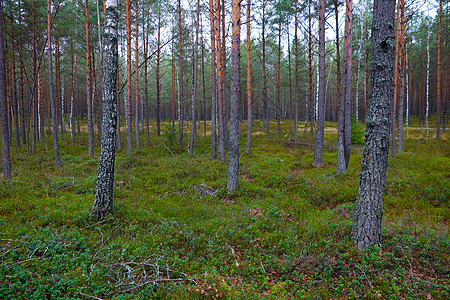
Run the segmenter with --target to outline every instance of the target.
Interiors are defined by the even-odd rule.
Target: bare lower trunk
[[[252,91],[251,60],[251,40],[250,42],[251,34],[251,29],[250,22],[251,18],[250,13],[251,9],[251,0],[247,0],[247,50],[247,107],[247,137],[246,154],[251,154],[252,138],[252,127],[253,123],[252,108]]]
[[[211,159],[213,160],[217,159],[217,138],[216,131],[217,123],[216,125],[217,104],[217,100],[216,96],[217,91],[216,76],[216,62],[215,27],[214,4],[214,0],[210,0],[210,15],[211,37],[211,59],[212,63],[211,68],[211,94],[212,92],[211,101],[211,131],[212,129],[211,138]]]

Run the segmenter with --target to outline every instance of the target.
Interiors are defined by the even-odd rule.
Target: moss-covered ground
[[[438,142],[432,131],[426,144],[424,130],[410,130],[403,152],[390,159],[385,192],[382,247],[360,254],[353,246],[350,236],[363,145],[353,145],[348,173],[342,175],[335,172],[336,124],[326,123],[324,166],[312,168],[313,150],[310,134],[300,130],[299,140],[303,145],[286,145],[284,137],[278,138],[275,121],[272,125],[271,139],[266,138],[261,123],[256,120],[252,155],[245,155],[246,123],[241,124],[240,190],[232,194],[226,191],[227,164],[210,160],[210,136],[204,141],[203,132],[199,131],[194,156],[188,156],[186,147],[179,149],[168,132],[168,123],[163,124],[163,135],[158,139],[153,131],[150,145],[146,145],[145,133],[141,135],[142,150],[134,150],[133,157],[126,157],[126,149],[117,152],[114,198],[115,213],[101,221],[91,218],[90,213],[94,198],[99,149],[97,144],[95,158],[88,158],[86,133],[73,142],[67,133],[61,144],[62,168],[55,167],[50,137],[39,144],[36,153],[27,154],[26,148],[12,148],[13,182],[0,182],[0,299],[299,299],[304,298],[333,299],[450,299],[450,238],[449,234],[450,206],[450,147],[446,132]],[[283,136],[289,129],[289,120],[283,123]]]

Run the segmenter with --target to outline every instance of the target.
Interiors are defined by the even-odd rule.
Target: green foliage
[[[55,169],[51,152],[46,152],[41,143],[36,153],[27,156],[25,149],[13,149],[14,182],[0,182],[0,283],[0,299],[78,299],[90,296],[106,299],[198,299],[377,298],[424,298],[445,299],[449,297],[448,256],[450,245],[448,222],[450,218],[448,180],[450,166],[447,140],[423,142],[420,131],[410,133],[410,139],[405,140],[405,151],[390,161],[386,182],[383,239],[382,247],[362,254],[354,248],[350,237],[361,155],[353,152],[347,174],[335,173],[336,153],[332,150],[325,150],[323,167],[312,168],[313,150],[310,146],[283,147],[283,139],[274,138],[267,140],[264,135],[254,135],[252,155],[241,155],[240,188],[232,195],[225,190],[227,164],[210,160],[210,140],[198,139],[193,156],[177,151],[169,152],[163,145],[169,138],[152,136],[152,145],[136,151],[131,158],[119,151],[117,155],[114,194],[114,214],[103,221],[94,220],[90,215],[96,179],[97,159],[88,158],[86,145],[80,146],[67,142],[62,144],[63,168]],[[330,144],[336,140],[336,133],[326,136]],[[283,131],[288,131],[289,122],[283,122]],[[245,148],[245,136],[243,132],[240,145]],[[257,120],[254,130],[263,130]]]

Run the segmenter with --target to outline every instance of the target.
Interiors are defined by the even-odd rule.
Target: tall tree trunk
[[[216,44],[215,39],[216,41],[215,34],[216,30],[215,27],[214,4],[214,0],[210,0],[209,5],[210,3],[210,16],[211,38],[211,98],[211,131],[212,129],[211,138],[211,159],[213,160],[217,159],[217,138],[216,131],[217,123],[216,125],[217,105],[217,100],[216,96],[217,91],[216,76]]]
[[[267,138],[270,138],[269,111],[268,105],[267,84],[266,64],[265,33],[265,26],[266,20],[265,16],[266,4],[266,0],[263,0],[262,7],[263,11],[262,12],[262,57],[263,79],[263,95],[264,111],[264,115],[266,130]]]
[[[299,108],[299,73],[298,66],[299,68],[298,49],[298,15],[297,6],[298,2],[296,2],[295,7],[295,30],[294,34],[295,54],[295,115],[294,130],[295,142],[297,142],[298,138],[298,130]]]
[[[351,107],[352,85],[352,6],[353,0],[346,0],[346,15],[345,26],[344,49],[344,59],[343,63],[344,71],[344,79],[342,83],[342,91],[341,104],[339,116],[338,133],[337,162],[337,169],[338,173],[345,173],[348,167],[350,157],[351,143]]]
[[[216,14],[215,22],[216,34],[216,44],[217,50],[216,54],[217,62],[218,88],[218,127],[218,142],[219,158],[223,163],[225,160],[225,126],[226,128],[224,112],[225,99],[224,95],[225,91],[224,80],[224,71],[222,55],[222,51],[226,49],[222,49],[221,38],[221,21],[220,10],[221,12],[220,0],[216,0],[216,6],[215,10]]]
[[[441,59],[442,30],[442,0],[440,0],[439,3],[439,21],[438,42],[438,46],[437,79],[437,112],[436,135],[436,139],[439,139],[440,137],[441,115],[442,113],[441,104],[441,72],[442,66]]]
[[[394,47],[386,41],[394,34],[395,10],[395,1],[374,0],[374,15],[372,35],[372,48],[371,83],[369,112],[366,123],[365,137],[366,137],[359,181],[359,185],[353,222],[352,237],[355,244],[361,251],[375,246],[381,247],[381,231],[384,191],[388,161],[389,142],[392,107],[392,100],[394,86],[393,77]]]
[[[400,0],[401,4],[400,11],[400,45],[399,54],[400,58],[399,75],[399,80],[400,82],[399,87],[398,110],[397,115],[398,121],[397,126],[398,124],[397,145],[397,152],[400,153],[403,151],[403,110],[405,94],[405,71],[406,67],[405,58],[405,0]]]
[[[317,130],[315,143],[315,147],[313,165],[318,166],[322,165],[323,144],[324,132],[325,110],[324,108],[325,104],[326,89],[325,84],[325,17],[325,0],[319,0],[319,67],[319,80],[318,85],[319,89],[318,98],[318,109]]]
[[[87,111],[88,133],[89,152],[89,156],[92,157],[94,156],[93,142],[94,136],[93,119],[92,112],[91,77],[90,54],[90,42],[89,19],[89,1],[85,0],[85,21],[86,43],[86,77]]]
[[[135,113],[136,111],[135,120],[136,142],[136,148],[139,149],[141,148],[140,144],[139,123],[140,114],[139,97],[139,46],[138,39],[139,35],[138,18],[138,0],[136,0],[135,5],[135,41]]]
[[[52,48],[51,39],[52,41],[51,32],[51,0],[47,0],[47,26],[48,58],[48,65],[49,75],[48,79],[49,85],[49,91],[50,101],[52,120],[53,140],[54,144],[55,158],[56,166],[61,168],[61,163],[59,146],[58,141],[58,134],[57,130],[58,126],[56,115],[56,107],[55,103],[53,82],[52,63]]]
[[[117,93],[116,86],[118,66],[118,54],[116,46],[117,42],[117,32],[119,15],[118,12],[118,0],[106,0],[105,4],[106,8],[104,32],[104,60],[102,85],[104,106],[103,107],[102,141],[94,205],[93,204],[92,215],[96,218],[101,219],[108,213],[112,213],[113,209],[114,163],[115,159],[117,113],[116,109],[117,99]]]
[[[395,157],[396,149],[396,112],[397,106],[398,84],[398,70],[399,62],[398,64],[399,59],[400,29],[400,16],[401,6],[402,0],[398,0],[397,7],[397,13],[395,31],[396,31],[395,48],[395,52],[394,75],[394,94],[393,103],[392,110],[393,108],[392,117],[392,123],[391,121],[392,127],[391,126],[392,149],[391,154],[393,159]]]
[[[16,142],[16,147],[20,147],[21,143],[20,139],[19,122],[18,108],[17,89],[16,76],[15,53],[15,41],[14,30],[11,30],[11,49],[12,55],[11,59],[12,79],[12,99],[11,104],[12,104],[14,119],[14,130]],[[13,24],[13,19],[11,14],[11,24]]]
[[[291,57],[291,53],[290,34],[289,30],[290,26],[290,21],[286,24],[287,29],[287,33],[288,49],[288,68],[289,88],[289,107],[290,129],[290,134],[292,134],[293,130],[293,120],[294,122],[293,113],[292,90],[292,78]]]
[[[313,86],[313,82],[312,51],[312,20],[311,7],[311,3],[312,2],[308,1],[308,25],[309,23],[308,32],[308,93],[307,91],[308,97],[307,96],[308,102],[307,101],[308,110],[308,115],[310,122],[310,129],[311,139],[315,138],[314,137],[314,111],[313,109],[314,105]],[[305,128],[306,130],[306,125]]]
[[[7,88],[6,83],[6,68],[5,47],[5,43],[3,27],[3,4],[0,0],[0,120],[1,128],[2,152],[3,178],[9,181],[11,180],[11,169],[10,150],[9,133],[7,105],[7,97],[6,92]]]
[[[229,192],[233,192],[238,188],[239,170],[239,114],[240,92],[240,22],[241,11],[240,4],[240,0],[232,0],[232,38],[231,61],[231,83],[230,98],[231,102],[230,117],[229,156],[228,171],[227,188]]]
[[[157,130],[157,134],[159,138],[161,134],[160,123],[161,123],[160,116],[160,111],[161,99],[160,90],[161,86],[160,79],[160,29],[161,25],[160,18],[160,6],[158,9],[158,13],[157,44],[157,58],[156,79],[156,108]]]
[[[132,156],[132,120],[131,116],[132,112],[131,97],[131,0],[126,0],[126,28],[127,36],[126,40],[127,54],[127,91],[125,105],[125,116],[126,126],[127,148],[127,156]]]
[[[247,137],[246,154],[251,154],[252,138],[252,131],[253,119],[252,110],[253,112],[252,105],[252,76],[251,71],[252,73],[251,62],[251,27],[250,23],[251,17],[250,13],[251,11],[251,0],[247,0],[247,6],[246,10],[247,18],[247,36],[246,51],[247,58],[246,62],[247,66]]]
[[[37,113],[36,114],[37,109],[36,105],[37,95],[37,68],[36,45],[36,16],[35,1],[33,1],[32,8],[32,55],[33,73],[32,80],[33,84],[32,88],[31,105],[31,109],[32,117],[31,115],[32,127],[32,150],[33,154],[36,150],[37,134],[37,121],[36,119]]]
[[[197,87],[198,83],[197,76],[198,52],[198,43],[199,27],[200,5],[200,0],[197,0],[196,25],[196,31],[194,48],[193,67],[193,71],[192,94],[192,119],[191,140],[189,146],[189,154],[192,155],[193,153],[196,136],[196,117],[197,113],[196,109],[197,95]]]
[[[144,29],[145,27],[144,21],[142,27],[144,34],[144,43],[143,41],[144,49],[144,86],[145,100],[144,111],[146,126],[146,131],[147,145],[150,145],[150,135],[149,114],[149,109],[148,86],[148,62],[147,58],[149,45],[149,22],[147,22],[147,26],[145,31]],[[160,42],[158,40],[158,53],[159,51],[159,44]],[[143,13],[144,15],[145,11],[143,8]],[[159,30],[158,32],[158,37],[159,35]],[[159,63],[159,58],[158,61]]]
[[[430,81],[429,76],[430,78],[430,55],[429,50],[430,30],[430,26],[428,22],[427,29],[427,39],[426,52],[427,56],[426,73],[426,88],[425,105],[426,103],[425,110],[425,118],[426,134],[426,138],[425,143],[427,143],[429,134],[428,113],[429,115],[429,97]]]
[[[183,111],[184,107],[183,102],[183,68],[182,70],[183,65],[182,44],[182,35],[181,4],[181,0],[178,0],[178,12],[179,16],[178,20],[179,32],[179,87],[178,91],[179,111],[180,118],[179,119],[179,147],[181,148],[183,145]]]
[[[281,78],[281,19],[279,23],[278,34],[278,55],[277,76],[277,102],[276,111],[278,130],[278,135],[280,139],[281,137],[281,124],[280,120],[281,114],[281,94],[280,90]]]
[[[77,55],[76,53],[72,55],[72,91],[70,107],[70,127],[72,140],[75,141],[75,127],[74,108],[74,101],[77,93],[75,87],[76,87],[75,82],[76,73],[77,67]]]

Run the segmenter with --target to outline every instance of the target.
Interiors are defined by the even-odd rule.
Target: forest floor
[[[146,145],[145,133],[141,135],[142,150],[133,150],[133,157],[126,157],[126,149],[117,152],[114,197],[115,213],[100,222],[89,215],[94,199],[99,149],[97,144],[94,159],[88,156],[86,133],[72,141],[68,132],[61,143],[62,167],[56,169],[50,137],[38,145],[36,153],[28,155],[25,147],[12,148],[13,183],[0,182],[0,299],[287,299],[291,298],[342,299],[366,298],[383,299],[450,299],[450,145],[447,132],[437,141],[432,133],[427,144],[424,131],[412,130],[404,144],[404,151],[389,161],[384,204],[382,247],[361,254],[354,248],[350,237],[363,145],[353,145],[349,168],[346,174],[336,174],[336,152],[331,149],[324,149],[324,166],[312,168],[313,150],[310,133],[298,132],[300,145],[286,144],[283,136],[289,131],[289,121],[285,121],[282,137],[278,138],[275,122],[271,123],[271,138],[267,139],[264,134],[254,135],[252,155],[245,155],[246,123],[241,123],[240,188],[233,195],[226,191],[227,164],[210,160],[210,136],[204,140],[202,123],[193,157],[187,154],[186,144],[182,150],[177,147],[177,137],[168,132],[168,123],[164,123],[162,138],[152,132],[150,146]],[[325,133],[325,145],[335,146],[336,132]],[[256,121],[254,132],[264,131],[260,121]],[[327,123],[326,127],[335,128],[337,124]]]

